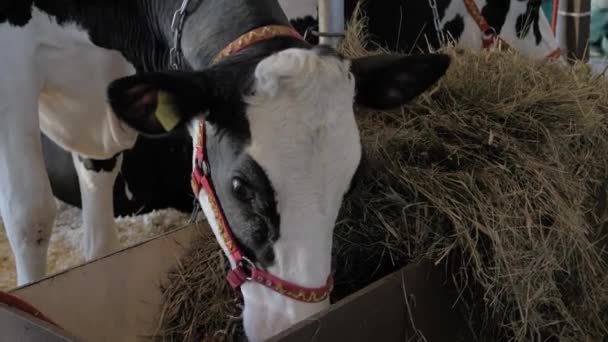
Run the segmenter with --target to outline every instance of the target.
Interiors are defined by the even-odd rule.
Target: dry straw
[[[453,58],[449,72],[438,85],[408,106],[394,112],[372,112],[361,109],[357,112],[366,158],[361,180],[345,202],[335,233],[335,252],[337,280],[334,298],[340,298],[401,267],[410,261],[426,257],[435,260],[458,260],[459,267],[453,268],[455,284],[463,294],[460,306],[477,340],[545,341],[557,338],[561,341],[599,341],[608,334],[608,269],[606,263],[606,185],[608,170],[608,82],[591,74],[584,64],[567,69],[548,62],[527,60],[514,53],[497,51],[469,52],[451,48],[446,50]],[[238,323],[232,318],[240,313],[233,294],[224,280],[224,261],[211,234],[204,233],[199,243],[172,273],[164,288],[165,302],[160,333],[168,340],[195,340],[201,337],[230,337],[239,330]],[[354,18],[341,51],[350,58],[377,53],[365,49],[364,21]]]

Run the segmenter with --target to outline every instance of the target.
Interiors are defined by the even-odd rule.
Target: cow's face
[[[354,101],[370,107],[389,108],[403,104],[429,87],[444,74],[449,64],[449,57],[442,55],[412,56],[408,57],[378,56],[351,61],[340,57],[332,49],[286,49],[254,64],[245,82],[228,65],[200,72],[158,73],[127,77],[110,85],[109,98],[115,113],[129,125],[148,135],[162,134],[183,123],[189,125],[194,141],[198,140],[200,120],[207,121],[207,146],[212,180],[232,231],[248,258],[273,275],[301,286],[315,288],[324,285],[331,271],[332,233],[341,204],[361,159],[360,139],[353,111]],[[250,282],[241,286],[245,303],[244,326],[250,340],[257,341],[267,338],[328,306],[329,302],[310,304],[293,300],[258,284]],[[201,191],[198,198],[221,245],[226,250],[205,191]],[[229,84],[231,74],[237,84]]]

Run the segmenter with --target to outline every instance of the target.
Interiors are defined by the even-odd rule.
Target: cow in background
[[[474,49],[484,48],[484,39],[490,43],[491,34],[495,33],[497,38],[524,55],[535,58],[555,58],[559,56],[558,43],[551,29],[549,22],[541,8],[542,0],[415,0],[345,0],[345,18],[351,18],[358,4],[366,18],[372,46],[379,45],[392,51],[407,52],[417,52],[440,48],[442,40],[446,42],[453,38],[459,47]],[[318,29],[317,0],[280,0],[287,12],[293,11],[292,22],[299,31],[304,32],[309,29]],[[313,44],[319,40],[313,35],[307,35]],[[431,4],[435,5],[438,22],[436,26],[434,10]]]

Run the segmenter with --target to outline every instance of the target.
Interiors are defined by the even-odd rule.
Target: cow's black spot
[[[526,14],[523,14],[519,15],[516,21],[516,33],[518,38],[523,39],[527,36],[530,30],[531,24],[527,19],[527,15]]]
[[[7,22],[12,25],[21,27],[26,25],[30,21],[32,17],[32,0],[4,0],[0,2],[0,24],[7,23]]]
[[[96,160],[92,159],[84,158],[80,156],[78,158],[79,160],[87,170],[97,172],[109,172],[113,171],[116,166],[117,162],[118,154],[113,157],[109,159],[105,160]]]
[[[318,30],[318,20],[309,15],[304,17],[291,19],[290,23],[302,36],[307,35],[306,36],[306,40],[311,44],[316,45],[320,42],[319,41],[318,36],[312,34],[305,35],[306,31],[310,29]]]
[[[511,0],[487,0],[487,4],[482,9],[482,14],[490,26],[494,28],[497,34],[501,34],[500,33],[505,23],[508,12],[510,8],[510,4]]]
[[[437,4],[437,10],[439,17],[440,21],[441,20],[443,19],[445,15],[445,11],[446,11],[451,2],[452,1],[438,1]]]
[[[249,258],[265,267],[271,267],[274,262],[273,246],[280,236],[280,224],[281,220],[276,201],[276,193],[266,173],[254,159],[242,150],[250,141],[228,131],[221,138],[216,134],[208,134],[208,154],[212,180],[215,185],[215,190],[233,234],[243,251]],[[240,178],[250,189],[253,196],[246,203],[236,197],[233,191],[232,182],[235,177]]]
[[[444,35],[455,41],[459,40],[464,30],[464,21],[463,17],[458,13],[454,18],[446,23],[443,28]]]
[[[538,45],[542,42],[542,36],[539,25],[540,15],[540,9],[541,3],[538,1],[529,1],[527,4],[527,8],[525,13],[519,15],[516,21],[516,33],[518,38],[522,39],[526,38],[529,33],[531,27],[533,29],[535,40],[535,44]]]
[[[346,18],[351,18],[357,4],[361,3],[361,9],[368,22],[368,29],[370,36],[368,48],[374,49],[379,45],[392,51],[403,52],[414,52],[427,51],[429,46],[437,49],[440,44],[436,30],[433,24],[433,12],[427,0],[368,0],[364,1],[350,0],[345,2],[345,12]],[[443,19],[449,6],[453,0],[436,0],[439,19]]]

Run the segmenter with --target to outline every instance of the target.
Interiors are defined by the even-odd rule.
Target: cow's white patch
[[[333,229],[343,198],[361,158],[360,138],[353,111],[354,81],[350,74],[350,62],[331,56],[321,56],[313,50],[289,49],[273,55],[260,62],[255,71],[255,95],[247,99],[248,106],[247,115],[250,125],[251,143],[246,150],[267,174],[277,196],[277,210],[280,216],[280,237],[274,246],[275,264],[267,270],[272,274],[301,286],[317,288],[324,285],[331,271],[331,254]],[[326,307],[330,302],[307,304],[295,301],[254,283],[247,283],[241,286],[245,301],[244,324],[249,338],[255,341],[266,338]]]
[[[134,195],[130,189],[126,180],[125,178],[124,185],[125,196],[128,200],[132,201],[134,199]]]
[[[75,26],[60,26],[52,18],[34,9],[32,19],[25,27],[15,27],[8,24],[0,24],[0,45],[7,47],[0,49],[0,123],[0,214],[3,218],[16,260],[19,285],[36,280],[45,275],[47,249],[56,210],[41,151],[40,134],[41,129],[54,141],[64,148],[82,155],[100,159],[108,158],[133,145],[137,136],[135,132],[121,124],[108,109],[105,98],[106,87],[113,79],[131,74],[135,71],[120,54],[94,46],[85,32]],[[100,201],[91,199],[91,208],[99,205]],[[110,212],[103,208],[93,209],[96,213]],[[105,217],[102,222],[110,222],[113,217]],[[110,186],[106,184],[93,184],[97,187]],[[97,213],[88,216],[101,217]]]
[[[36,62],[39,66],[38,71],[44,79],[40,97],[40,127],[46,135],[64,149],[95,159],[107,159],[119,152],[132,147],[137,137],[137,133],[120,121],[113,113],[107,103],[105,95],[108,84],[115,79],[134,74],[135,70],[119,52],[100,48],[92,44],[87,33],[73,25],[60,27],[48,16],[35,12],[34,18],[30,24],[37,33],[37,43]]]

